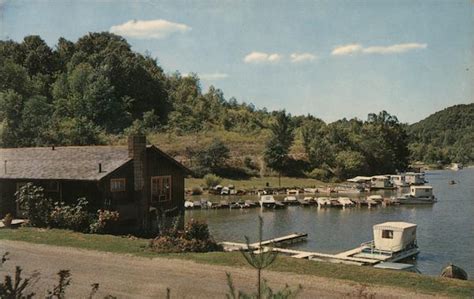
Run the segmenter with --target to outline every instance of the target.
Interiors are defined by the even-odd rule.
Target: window
[[[151,177],[151,191],[152,201],[166,201],[171,200],[171,176],[159,176],[155,177]]]
[[[382,238],[391,239],[393,239],[393,230],[382,230]]]
[[[126,191],[126,179],[124,178],[119,178],[117,179],[111,179],[110,182],[110,191],[113,192],[121,192]]]

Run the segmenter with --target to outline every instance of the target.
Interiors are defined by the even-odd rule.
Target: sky
[[[167,74],[178,71],[182,74],[198,73],[204,93],[212,85],[222,90],[227,100],[234,96],[239,102],[252,103],[258,108],[273,110],[284,109],[294,115],[311,114],[328,122],[343,118],[366,119],[368,113],[386,110],[403,122],[414,123],[437,111],[453,105],[474,102],[474,2],[467,0],[425,1],[403,0],[350,1],[270,0],[206,0],[194,1],[110,0],[94,1],[0,0],[0,38],[21,41],[26,35],[39,35],[51,46],[55,46],[60,36],[73,41],[90,32],[109,31],[123,36],[131,45],[133,50],[154,56]]]

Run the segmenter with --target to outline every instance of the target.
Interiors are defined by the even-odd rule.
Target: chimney
[[[128,154],[129,158],[133,159],[134,183],[134,191],[141,191],[144,187],[146,164],[146,137],[142,135],[131,135],[128,139]]]
[[[139,218],[141,221],[142,228],[148,229],[149,199],[149,192],[147,192],[147,186],[150,184],[146,178],[146,137],[142,135],[130,135],[128,138],[128,154],[129,158],[133,159],[133,167],[134,189],[134,199],[138,202],[140,202]]]
[[[102,173],[102,165],[100,162],[98,165],[98,172],[101,173]]]

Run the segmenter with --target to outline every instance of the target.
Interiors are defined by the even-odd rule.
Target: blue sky
[[[455,104],[474,102],[474,53],[474,5],[472,1],[411,1],[398,0],[356,1],[283,1],[279,0],[265,1],[210,0],[192,1],[42,1],[0,0],[0,38],[21,41],[25,35],[38,34],[53,47],[61,36],[74,41],[88,32],[109,31],[123,35],[136,51],[151,53],[168,74],[177,70],[184,74],[195,72],[200,76],[204,92],[211,84],[222,89],[227,99],[234,96],[238,101],[253,102],[258,108],[285,109],[295,115],[310,113],[328,122],[344,117],[365,119],[368,113],[386,110],[404,122],[416,122],[436,111]]]

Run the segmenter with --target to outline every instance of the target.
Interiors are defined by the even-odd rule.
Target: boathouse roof
[[[382,230],[386,229],[389,230],[404,230],[410,228],[418,226],[415,224],[410,223],[406,222],[386,222],[380,224],[374,225],[374,231],[375,229]]]

